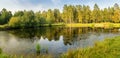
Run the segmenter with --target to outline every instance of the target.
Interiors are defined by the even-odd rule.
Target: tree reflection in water
[[[34,43],[34,39],[38,39],[36,38],[40,39],[42,35],[43,39],[47,39],[46,38],[50,41],[54,40],[55,41],[59,41],[60,40],[60,36],[63,36],[64,45],[70,45],[74,44],[74,42],[78,40],[87,39],[88,38],[90,34],[88,33],[91,33],[92,31],[92,33],[97,32],[97,34],[95,33],[95,35],[99,35],[99,33],[103,32],[106,33],[117,33],[118,31],[118,29],[116,28],[107,29],[101,28],[76,28],[68,27],[70,28],[65,27],[67,28],[63,27],[40,27],[42,28],[37,28],[31,29],[33,28],[29,29],[23,29],[13,30],[7,31],[10,33],[20,38],[27,39],[31,39]]]

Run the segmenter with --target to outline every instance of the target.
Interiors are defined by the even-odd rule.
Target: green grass
[[[120,23],[116,23],[112,25],[114,25],[114,27],[120,27]]]
[[[8,55],[2,53],[2,49],[0,47],[0,58],[8,58]],[[10,58],[10,57],[9,56],[9,58]]]
[[[0,25],[0,28],[5,28],[9,25],[7,24],[3,24],[5,25]]]
[[[116,37],[109,39],[105,39],[104,41],[100,42],[96,42],[94,46],[93,47],[89,47],[84,49],[77,49],[76,51],[74,50],[70,50],[64,54],[62,54],[61,58],[120,58],[120,36],[117,37]]]
[[[4,54],[0,54],[0,58],[10,58],[8,55]]]
[[[12,55],[0,54],[0,58],[53,58],[52,55],[22,55],[20,56],[16,55]]]
[[[44,55],[39,54],[39,55],[34,54],[28,55],[9,55],[2,53],[2,49],[0,47],[0,58],[34,58],[32,57],[37,58],[53,58],[52,55],[48,54]],[[36,46],[37,52],[40,51],[40,45],[38,43]]]
[[[96,27],[107,28],[120,27],[120,23],[114,23],[107,22],[103,23],[77,23],[65,24],[67,28],[68,27],[92,27],[92,28]]]
[[[85,23],[87,24],[79,23],[73,23],[69,24],[65,24],[67,28],[68,27],[91,27],[92,25],[92,23]]]
[[[2,53],[2,49],[0,47],[0,55]]]
[[[105,22],[103,23],[61,23],[47,24],[42,24],[39,26],[37,27],[44,26],[42,27],[55,26],[60,26],[73,27],[89,27],[94,28],[95,27],[108,28],[113,28],[114,27],[119,28],[120,27],[120,23],[115,23]],[[12,27],[7,24],[3,25],[0,25],[0,29],[4,29],[11,28],[12,30]]]
[[[54,26],[62,26],[66,24],[63,23],[55,23],[50,25]]]
[[[36,44],[36,52],[39,53],[40,53],[41,48],[40,45],[41,44]]]
[[[52,24],[44,24],[41,26],[62,26],[66,24],[63,23],[56,23]]]

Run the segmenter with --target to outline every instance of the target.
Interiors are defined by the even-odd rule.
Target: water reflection
[[[117,28],[111,29],[96,28],[92,29],[94,28],[73,28],[57,27],[43,27],[45,28],[27,29],[12,30],[6,31],[0,31],[0,46],[3,50],[5,53],[12,54],[12,55],[15,54],[36,54],[35,47],[37,42],[38,43],[41,45],[41,51],[42,49],[41,53],[43,54],[47,53],[45,51],[46,47],[48,49],[48,53],[58,55],[62,53],[67,51],[69,49],[84,48],[84,47],[93,46],[94,42],[98,40],[101,40],[107,37],[111,37],[120,35],[119,30]]]
[[[77,39],[74,38],[77,38],[81,40],[82,39],[87,39],[88,38],[90,34],[89,33],[93,34],[96,33],[98,33],[94,35],[99,35],[101,33],[118,33],[119,30],[117,28],[115,29],[108,29],[96,28],[92,29],[94,28],[71,28],[57,27],[58,28],[54,27],[52,28],[48,27],[44,27],[46,28],[32,29],[23,29],[17,30],[7,31],[10,33],[20,38],[28,39],[32,39],[33,43],[35,38],[40,38],[42,35],[43,39],[47,39],[46,38],[50,41],[54,40],[57,41],[61,38],[59,38],[61,35],[65,37],[64,38],[63,41],[64,39],[64,44],[67,45],[67,44],[72,45],[72,42]]]

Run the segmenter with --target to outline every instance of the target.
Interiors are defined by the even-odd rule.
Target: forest
[[[87,5],[64,5],[62,12],[61,13],[59,9],[49,9],[46,11],[41,11],[35,12],[31,10],[29,11],[23,10],[25,11],[16,11],[13,15],[12,12],[7,10],[8,9],[3,8],[0,12],[0,26],[5,25],[6,27],[6,25],[10,27],[17,27],[21,28],[28,27],[35,27],[44,26],[46,24],[50,25],[53,24],[59,24],[59,23],[63,24],[78,23],[83,23],[81,24],[88,23],[100,23],[105,22],[116,23],[120,23],[120,8],[118,4],[116,3],[112,6],[114,7],[103,8],[105,9],[100,9],[98,5],[96,4],[95,4],[93,9],[89,8],[91,7]]]

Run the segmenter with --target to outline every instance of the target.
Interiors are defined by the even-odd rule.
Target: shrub
[[[40,48],[41,50],[40,44],[36,44],[36,52],[39,53],[40,53]]]
[[[19,25],[20,21],[19,17],[12,17],[9,22],[9,26],[12,27],[20,27],[20,23]]]

